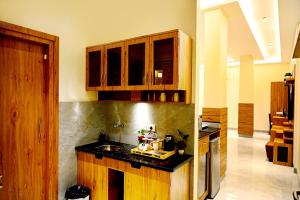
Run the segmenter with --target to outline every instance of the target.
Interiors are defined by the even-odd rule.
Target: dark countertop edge
[[[184,154],[188,156],[188,157],[179,164],[173,168],[172,169],[170,168],[154,165],[150,165],[145,163],[142,163],[138,162],[142,165],[140,166],[144,166],[160,170],[169,172],[173,172],[177,169],[193,159],[193,156],[188,154]],[[114,159],[119,160],[126,162],[131,163],[131,161],[127,159],[119,157],[111,156],[112,155],[103,154],[103,157],[106,157]],[[96,152],[92,152],[91,150],[80,148],[84,146],[79,146],[79,147],[75,147],[75,150],[78,151],[96,155]],[[88,145],[83,145],[86,146]],[[135,162],[137,161],[132,161]],[[154,157],[153,159],[155,159]]]
[[[168,172],[173,172],[188,162],[190,162],[193,158],[193,156],[188,154],[184,154],[190,156],[185,160],[183,161],[175,167],[174,166],[173,170],[172,170]]]

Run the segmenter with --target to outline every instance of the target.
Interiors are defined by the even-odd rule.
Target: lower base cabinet
[[[94,154],[91,154],[83,152],[77,152],[77,165],[78,174],[77,178],[78,184],[83,184],[91,189],[91,200],[117,200],[121,199],[128,200],[189,200],[190,170],[190,163],[188,162],[178,168],[173,172],[168,172],[148,167],[143,166],[139,169],[132,167],[130,163],[105,157],[101,159],[97,159]],[[122,193],[124,194],[108,194],[112,192]]]

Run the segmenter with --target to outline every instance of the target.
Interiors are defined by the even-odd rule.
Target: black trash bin
[[[66,190],[65,196],[66,200],[89,200],[90,198],[90,189],[82,185],[75,185],[71,187]]]
[[[300,191],[295,191],[293,194],[294,200],[300,200]]]

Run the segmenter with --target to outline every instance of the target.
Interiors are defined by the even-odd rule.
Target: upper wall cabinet
[[[178,82],[178,53],[177,49],[178,43],[178,32],[173,32],[151,36],[150,43],[150,64],[151,84],[150,88],[156,90],[161,90],[168,89],[175,90],[179,88],[177,88]]]
[[[191,97],[191,81],[192,77],[191,74],[192,46],[192,42],[190,38],[184,33],[178,30],[168,32],[150,36],[150,72],[151,76],[149,88],[151,90],[182,90],[186,91],[186,101],[189,102]]]
[[[125,74],[124,63],[124,54],[125,56],[124,47],[124,42],[117,42],[119,43],[114,43],[107,45],[105,45],[104,64],[104,90],[120,90],[124,89],[124,78]]]
[[[150,77],[149,68],[149,37],[142,37],[140,38],[132,39],[126,41],[125,54],[125,85],[127,90],[148,90],[149,88]]]
[[[190,102],[191,92],[191,65],[192,43],[191,39],[184,33],[179,30],[174,30],[167,32],[149,35],[94,47],[87,47],[87,77],[86,86],[87,90],[110,91],[165,91],[184,92],[184,102]]]
[[[97,91],[98,90],[102,90],[104,85],[103,77],[104,71],[103,67],[104,57],[104,50],[103,46],[96,46],[94,47],[90,47],[86,49],[86,90],[93,90]]]

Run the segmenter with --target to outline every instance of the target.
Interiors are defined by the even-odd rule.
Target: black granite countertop
[[[181,166],[185,163],[190,161],[192,158],[192,156],[187,154],[182,155],[176,154],[164,160],[163,160],[132,154],[131,155],[130,150],[136,146],[128,144],[121,143],[110,141],[106,142],[97,142],[85,145],[75,147],[76,151],[80,151],[88,153],[95,154],[96,158],[102,159],[102,157],[107,157],[127,162],[131,163],[131,166],[135,168],[140,168],[141,166],[145,166],[165,171],[170,172],[172,172]],[[111,152],[107,151],[104,151],[99,148],[102,145],[106,145],[104,144],[117,145],[121,147],[122,148],[118,151]]]
[[[199,139],[208,135],[211,135],[219,132],[220,130],[220,128],[208,127],[202,127],[204,128],[200,131],[199,132]]]

